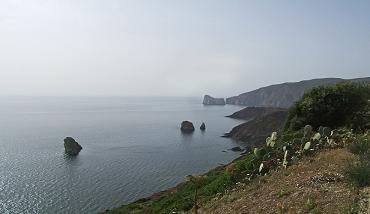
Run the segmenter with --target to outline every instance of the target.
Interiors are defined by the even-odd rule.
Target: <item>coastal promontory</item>
[[[232,139],[247,143],[248,145],[259,146],[263,145],[265,143],[265,139],[274,131],[281,131],[287,118],[288,112],[287,110],[282,109],[263,114],[252,119],[233,128],[229,133],[225,134],[225,137],[231,137]]]
[[[247,107],[230,115],[226,117],[228,117],[236,119],[243,119],[248,120],[265,115],[278,111],[283,111],[288,109],[273,107]]]

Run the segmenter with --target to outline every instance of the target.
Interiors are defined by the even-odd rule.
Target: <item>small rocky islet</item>
[[[64,140],[65,153],[68,155],[73,156],[74,156],[78,155],[81,150],[82,150],[82,146],[71,137],[66,137]]]
[[[192,133],[195,129],[193,123],[189,121],[183,121],[181,124],[181,128],[180,128],[182,132],[187,133]]]
[[[200,127],[200,130],[205,131],[206,130],[206,126],[204,122],[203,122]]]
[[[194,132],[192,131],[196,131],[195,130],[193,123],[189,121],[182,121],[181,126],[180,128],[182,132],[189,133]],[[207,130],[206,129],[206,126],[204,122],[203,121],[200,127],[200,130],[203,131]]]

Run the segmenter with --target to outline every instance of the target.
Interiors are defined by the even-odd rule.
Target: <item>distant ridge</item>
[[[251,106],[258,107],[275,107],[286,108],[290,107],[293,103],[303,96],[304,92],[314,87],[325,85],[329,85],[344,81],[366,82],[370,82],[370,77],[363,78],[351,79],[331,78],[327,78],[307,80],[302,81],[298,82],[292,82],[272,85],[241,94],[237,96],[230,97],[226,99],[226,104],[239,105]]]

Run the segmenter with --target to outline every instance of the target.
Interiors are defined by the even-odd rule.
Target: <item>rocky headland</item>
[[[242,142],[249,146],[259,146],[265,144],[265,139],[274,131],[282,131],[283,127],[288,115],[288,111],[285,109],[280,109],[282,110],[277,110],[264,114],[258,116],[251,120],[241,124],[233,128],[230,132],[225,134],[225,137],[229,137]]]
[[[247,107],[230,115],[226,117],[228,117],[236,119],[242,119],[249,120],[260,116],[269,114],[273,112],[280,111],[285,111],[287,110],[283,108],[269,107]]]

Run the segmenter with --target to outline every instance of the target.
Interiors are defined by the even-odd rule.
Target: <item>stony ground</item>
[[[326,150],[315,156],[302,159],[299,163],[290,167],[285,171],[274,172],[268,175],[262,176],[258,178],[248,185],[242,184],[222,197],[218,197],[202,205],[198,213],[218,213],[222,214],[231,213],[294,213],[348,213],[351,206],[355,203],[356,193],[346,180],[343,174],[344,167],[350,161],[354,161],[354,156],[345,149],[336,149],[332,150]],[[362,198],[360,199],[361,213],[370,213],[368,209],[369,202],[370,190],[363,190]]]

